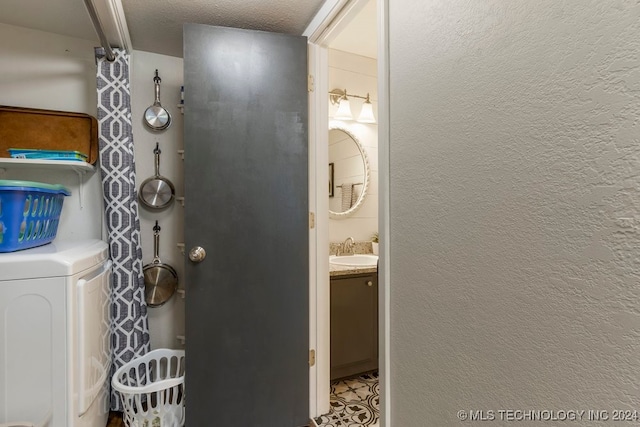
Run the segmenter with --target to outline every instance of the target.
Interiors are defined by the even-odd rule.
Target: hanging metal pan
[[[167,264],[163,264],[159,257],[159,233],[161,229],[157,220],[154,229],[154,258],[152,262],[143,267],[143,272],[145,288],[145,299],[148,306],[153,307],[161,306],[169,300],[175,292],[178,286],[178,276],[174,268]]]
[[[170,205],[173,201],[175,197],[175,189],[173,183],[168,179],[160,175],[159,171],[161,150],[159,148],[159,143],[156,143],[156,146],[154,150],[155,160],[155,175],[145,180],[140,186],[139,197],[142,203],[146,206],[152,209],[162,209]]]
[[[155,91],[155,100],[153,104],[145,110],[144,117],[144,122],[150,129],[159,131],[167,129],[171,125],[172,119],[170,113],[164,108],[162,106],[160,102],[160,84],[161,80],[158,74],[158,70],[156,70],[154,79]]]

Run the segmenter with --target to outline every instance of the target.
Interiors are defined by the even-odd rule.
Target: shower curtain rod
[[[107,60],[111,62],[115,59],[115,55],[107,39],[102,27],[101,23],[94,6],[92,0],[84,0],[85,5],[87,10],[89,14],[95,30],[99,36],[100,42],[102,46],[105,50]]]

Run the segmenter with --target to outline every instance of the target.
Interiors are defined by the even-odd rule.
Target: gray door
[[[307,47],[305,38],[273,33],[189,24],[184,26],[185,150],[185,240],[187,251],[198,245],[206,250],[206,257],[199,263],[187,260],[186,275],[186,348],[187,360],[186,393],[186,421],[188,426],[271,427],[295,427],[307,425],[309,420],[308,245]]]

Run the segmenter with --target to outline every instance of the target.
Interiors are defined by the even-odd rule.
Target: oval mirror
[[[330,218],[337,219],[348,217],[358,210],[363,203],[369,184],[369,163],[365,150],[357,138],[348,130],[338,127],[332,127],[329,131],[329,210]]]

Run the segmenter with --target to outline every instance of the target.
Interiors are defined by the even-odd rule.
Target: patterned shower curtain
[[[113,267],[111,318],[112,369],[110,378],[116,370],[131,359],[142,355],[149,351],[149,339],[147,309],[144,297],[144,281],[142,273],[142,257],[136,185],[130,97],[129,58],[125,51],[114,49],[115,59],[112,63],[106,59],[103,48],[96,48],[100,164],[110,251]],[[123,411],[118,392],[111,391],[111,410]]]

